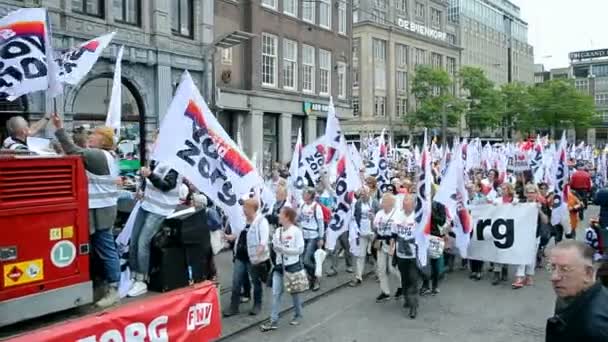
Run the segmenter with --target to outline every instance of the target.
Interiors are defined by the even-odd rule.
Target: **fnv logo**
[[[212,316],[212,307],[213,307],[211,303],[197,303],[189,308],[187,319],[187,331],[193,331],[196,329],[203,328],[210,325]]]

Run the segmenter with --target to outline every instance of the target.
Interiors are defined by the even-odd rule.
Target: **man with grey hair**
[[[28,122],[21,116],[15,116],[10,118],[7,122],[7,129],[9,137],[5,139],[2,145],[2,148],[20,151],[28,151],[27,141],[27,137],[36,135],[40,131],[45,128],[50,119],[46,114],[42,119],[35,123],[30,127]]]
[[[555,315],[548,319],[546,330],[546,342],[570,341],[601,342],[608,341],[608,290],[596,281],[596,270],[593,264],[594,250],[581,241],[571,240],[565,240],[556,245],[550,252],[551,280],[557,297]]]

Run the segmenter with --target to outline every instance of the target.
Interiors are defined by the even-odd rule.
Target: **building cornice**
[[[369,20],[365,20],[357,23],[358,24],[353,24],[353,35],[358,34],[357,29],[364,30],[365,26],[369,26],[383,30],[385,30],[389,33],[393,33],[400,34],[406,37],[411,38],[450,49],[459,52],[463,50],[463,48],[459,46],[450,44],[439,40],[435,40],[421,35],[411,33],[411,32],[392,25],[391,26],[382,24]]]

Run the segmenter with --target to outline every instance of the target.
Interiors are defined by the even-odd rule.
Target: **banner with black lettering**
[[[468,249],[468,259],[516,265],[522,265],[529,264],[536,256],[536,226],[538,215],[538,209],[536,203],[520,203],[522,204],[480,205],[471,207],[471,215],[473,219],[473,230]]]
[[[184,72],[177,90],[166,115],[162,122],[152,159],[166,162],[179,172],[210,199],[223,210],[229,219],[234,232],[239,232],[244,226],[244,217],[238,199],[263,183],[253,164],[231,139],[210,111],[188,72]]]
[[[78,84],[90,71],[100,56],[103,50],[109,45],[116,32],[112,32],[90,40],[70,49],[70,50],[62,54],[56,61],[59,68],[58,72],[59,74],[58,78],[60,82],[66,83],[72,85]]]
[[[325,153],[326,150],[324,144],[325,138],[321,137],[310,144],[306,146],[302,149],[302,154],[301,158],[303,166],[305,172],[310,178],[315,185],[319,183],[323,173]]]

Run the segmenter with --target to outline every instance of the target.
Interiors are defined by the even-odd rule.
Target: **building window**
[[[352,76],[353,88],[358,88],[359,84],[358,66],[359,56],[359,39],[353,39],[352,44]]]
[[[102,18],[104,17],[104,0],[72,0],[72,7],[73,11],[91,16]]]
[[[311,46],[307,45],[302,45],[302,88],[303,92],[314,93],[315,71],[315,48]]]
[[[434,53],[431,53],[431,61],[432,67],[436,69],[440,69],[443,67],[442,62],[442,55]]]
[[[407,13],[408,5],[408,0],[395,0],[395,5],[396,9],[401,11]]]
[[[446,70],[450,76],[451,75],[452,77],[456,76],[456,59],[451,57],[446,57]]]
[[[595,101],[596,105],[608,105],[608,93],[596,93],[595,96]]]
[[[407,72],[405,71],[397,71],[396,74],[396,88],[397,92],[407,92]]]
[[[172,30],[173,34],[188,37],[193,37],[193,4],[192,0],[173,0],[172,3]]]
[[[374,21],[381,24],[385,24],[386,22],[386,15],[385,10],[377,9],[373,9],[372,16],[373,21]]]
[[[338,72],[337,76],[338,88],[338,97],[343,99],[346,98],[346,64],[342,62],[338,62]]]
[[[588,87],[589,85],[588,80],[584,79],[582,80],[576,80],[575,83],[575,88],[580,91],[585,93],[588,92]],[[599,88],[597,87],[599,82],[596,79],[596,89]]]
[[[139,26],[141,21],[141,2],[138,0],[114,0],[113,5],[114,17],[116,22]]]
[[[398,44],[396,44],[396,63],[398,67],[407,67],[408,61],[408,50],[406,45]]]
[[[373,50],[374,56],[373,60],[374,66],[374,85],[375,89],[380,90],[386,90],[386,41],[378,39],[373,39]]]
[[[431,26],[434,28],[440,29],[441,27],[441,20],[442,12],[434,8],[431,8]]]
[[[406,97],[398,97],[396,101],[396,113],[398,117],[402,117],[406,116],[407,112],[407,102],[408,102]]]
[[[298,16],[297,10],[298,12],[298,5],[297,0],[283,0],[283,12],[288,15],[296,17]]]
[[[277,8],[277,0],[262,0],[262,6],[272,9],[276,10]]]
[[[417,18],[422,18],[422,20],[425,16],[425,6],[423,3],[417,2],[416,3],[415,14]]]
[[[415,52],[415,59],[414,64],[417,65],[421,65],[426,64],[426,51],[421,49],[416,49]]]
[[[359,100],[359,98],[355,97],[352,100],[353,112],[353,116],[357,117],[358,116],[360,115]]]
[[[316,1],[304,0],[302,2],[302,20],[311,23],[315,24],[315,9]]]
[[[276,87],[277,73],[277,37],[269,34],[263,33],[262,36],[262,85],[265,86]]]
[[[386,98],[383,96],[375,96],[374,99],[374,116],[380,116],[384,117],[385,115],[385,111],[386,107],[385,104]]]
[[[331,29],[331,1],[329,0],[320,0],[319,7],[319,25],[324,28]]]
[[[291,90],[297,90],[297,72],[298,68],[297,63],[297,42],[290,40],[285,39],[283,42],[283,88]]]
[[[450,33],[446,33],[446,39],[449,44],[456,45],[456,37],[455,35]]]
[[[339,3],[338,12],[338,32],[342,34],[346,34],[347,30],[347,17],[346,4],[342,2]]]
[[[600,115],[602,119],[602,122],[607,123],[608,121],[608,111],[602,111],[604,112],[600,112]]]
[[[320,95],[329,96],[331,87],[331,52],[326,50],[319,49],[319,67],[320,71],[319,80],[320,82],[319,87],[319,91]]]
[[[222,64],[227,65],[232,65],[232,47],[230,48],[223,48],[221,51],[221,60]]]

